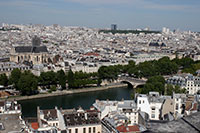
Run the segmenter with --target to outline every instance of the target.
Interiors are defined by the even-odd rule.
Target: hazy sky
[[[31,23],[36,24],[44,24],[46,25],[57,24],[69,26],[83,26],[95,28],[103,28],[110,27],[110,24],[116,23],[120,29],[132,29],[150,27],[151,29],[155,29],[160,30],[164,27],[168,27],[171,29],[176,29],[187,30],[200,31],[200,0],[0,0],[0,23],[4,23],[27,24]]]

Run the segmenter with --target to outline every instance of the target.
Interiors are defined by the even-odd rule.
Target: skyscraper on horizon
[[[117,30],[117,24],[111,24],[111,30]]]

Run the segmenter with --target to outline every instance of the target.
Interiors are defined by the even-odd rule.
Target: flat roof
[[[2,130],[0,130],[1,133],[16,132],[20,132],[23,126],[23,125],[19,123],[21,123],[19,118],[20,114],[1,114],[0,117],[0,123],[2,123],[4,127],[4,129]]]

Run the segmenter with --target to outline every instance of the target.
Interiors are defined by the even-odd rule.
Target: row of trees
[[[132,68],[135,68],[135,62],[133,61],[129,61],[128,65],[121,65],[107,66],[103,66],[99,68],[98,73],[98,78],[101,80],[105,80],[112,81],[117,79],[120,74],[129,72]]]
[[[140,88],[137,88],[137,92],[140,93],[146,94],[150,91],[156,91],[164,95],[164,94],[171,95],[173,91],[174,92],[179,93],[185,93],[186,91],[185,89],[181,89],[179,86],[165,85],[165,79],[161,76],[164,75],[168,75],[175,74],[180,70],[183,72],[192,73],[190,74],[195,74],[198,69],[200,69],[200,62],[198,61],[194,62],[191,58],[187,57],[180,59],[176,58],[172,60],[171,61],[168,57],[164,57],[158,60],[148,61],[147,61],[140,63],[136,65],[134,61],[129,61],[128,65],[103,66],[99,68],[98,74],[100,79],[103,80],[107,80],[109,81],[116,80],[120,74],[125,73],[137,78],[147,78],[148,80],[144,86]]]
[[[61,70],[56,73],[52,71],[46,72],[42,72],[40,76],[38,77],[34,75],[30,71],[26,71],[22,72],[18,69],[14,69],[11,73],[11,74],[8,78],[5,74],[1,74],[0,77],[0,85],[4,85],[5,87],[9,85],[13,85],[14,88],[22,93],[22,95],[29,95],[34,94],[38,92],[38,86],[40,86],[44,89],[51,89],[52,86],[55,86],[60,85],[62,89],[66,89],[66,79],[67,79],[66,75],[63,70]]]
[[[23,95],[29,95],[37,92],[37,86],[41,86],[41,88],[46,89],[51,89],[53,85],[53,90],[59,85],[62,89],[66,89],[66,82],[68,82],[68,87],[71,89],[81,88],[96,85],[100,85],[101,81],[104,80],[112,81],[117,79],[119,74],[125,73],[130,75],[128,76],[133,76],[137,78],[148,78],[147,84],[143,88],[137,89],[142,93],[146,93],[150,91],[157,91],[163,94],[165,93],[165,85],[164,87],[165,82],[162,76],[156,76],[159,75],[168,75],[172,74],[177,73],[178,70],[182,70],[184,72],[189,72],[193,73],[200,68],[200,62],[195,62],[190,58],[184,58],[180,59],[176,58],[171,60],[167,57],[160,58],[162,59],[151,61],[147,61],[136,65],[134,61],[129,61],[128,65],[103,66],[99,68],[98,73],[90,73],[76,72],[74,73],[70,70],[67,74],[62,70],[55,72],[51,71],[47,72],[42,72],[39,77],[34,76],[30,71],[26,71],[22,73],[19,69],[14,69],[11,73],[10,77],[8,77],[4,74],[0,74],[0,84],[5,86],[9,85],[13,85],[16,89],[21,91]],[[178,90],[176,88],[168,87],[167,94],[174,90]]]
[[[98,73],[89,73],[77,72],[73,73],[71,70],[67,73],[66,73],[62,70],[56,72],[50,71],[46,72],[42,72],[39,77],[38,77],[34,75],[29,71],[26,71],[22,72],[18,69],[14,69],[11,73],[11,74],[8,78],[5,74],[1,74],[0,77],[0,85],[6,86],[11,85],[13,85],[16,90],[19,90],[22,94],[23,95],[29,95],[34,94],[38,92],[38,86],[39,86],[43,89],[48,89],[51,91],[55,91],[58,85],[62,90],[66,89],[66,84],[68,81],[68,87],[71,89],[81,88],[95,85],[100,85],[101,82],[98,77]]]
[[[174,74],[178,72],[178,70],[182,70],[184,72],[188,72],[193,74],[197,71],[196,70],[200,69],[200,64],[199,62],[195,62],[190,58],[186,57],[181,59],[176,58],[172,60],[169,59],[169,57],[164,57],[158,60],[148,61],[147,61],[140,63],[136,65],[134,61],[129,61],[129,64],[127,65],[122,65],[108,66],[104,66],[100,67],[99,72],[98,70],[99,78],[104,80],[105,79],[110,81],[113,80],[117,79],[119,74],[126,73],[130,74],[129,75],[129,76],[133,76],[137,78],[147,78],[158,75],[169,75]]]
[[[100,32],[105,33],[107,33],[118,34],[116,33],[123,34],[121,33],[126,34],[130,34],[128,33],[137,34],[141,33],[150,34],[155,33],[156,34],[161,32],[157,31],[144,31],[146,30],[141,31],[135,30],[101,30],[98,32],[102,33]]]
[[[186,93],[186,89],[183,89],[178,86],[174,86],[169,84],[165,84],[165,79],[161,76],[153,76],[149,78],[144,86],[140,88],[137,88],[136,92],[142,94],[147,94],[151,91],[155,91],[158,92],[163,95],[171,95],[174,93],[172,92],[179,93]]]
[[[76,72],[74,73],[70,70],[68,73],[68,88],[71,89],[81,88],[90,86],[95,85],[99,85],[100,83],[98,76],[98,73],[85,73],[81,71],[80,72]]]
[[[12,85],[17,89],[15,90],[19,90],[22,94],[23,95],[29,95],[37,93],[37,88],[38,82],[37,77],[33,75],[30,71],[24,71],[23,73],[18,69],[14,69],[11,73],[10,77],[8,77],[4,74],[1,75],[0,82],[1,80],[0,84],[5,86]]]

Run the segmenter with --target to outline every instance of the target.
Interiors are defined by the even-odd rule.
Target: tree
[[[184,69],[185,68],[189,68],[193,63],[194,65],[194,62],[191,58],[187,57],[185,57],[180,59],[176,58],[171,61],[174,62],[180,67]]]
[[[7,86],[8,84],[8,76],[7,78],[6,74],[1,74],[0,77],[0,85]]]
[[[59,85],[61,86],[63,90],[66,89],[66,76],[63,70],[61,70],[57,72],[57,77]]]
[[[180,88],[180,86],[176,86],[178,85],[174,86],[170,84],[167,84],[166,87],[166,93],[167,95],[171,95],[174,93],[172,92],[179,93],[186,93],[186,89],[184,88]]]
[[[17,85],[19,89],[23,96],[24,95],[31,95],[36,93],[37,89],[38,82],[36,76],[35,76],[29,71],[24,71],[26,72],[22,73],[18,82]]]
[[[118,70],[116,66],[107,66],[109,67],[105,66],[101,66],[98,71],[99,77],[101,80],[105,80],[105,79],[109,81],[112,81],[118,78],[119,68]]]
[[[161,93],[159,94],[164,94],[165,90],[165,79],[161,76],[153,76],[149,78],[143,88],[138,89],[137,92],[139,92],[143,94],[147,94],[151,91],[155,91]]]
[[[17,68],[15,69],[11,72],[11,74],[9,79],[9,83],[14,85],[14,86],[18,91],[19,88],[17,86],[19,80],[21,76],[21,71]]]
[[[159,74],[163,75],[167,75],[175,73],[177,73],[178,69],[178,65],[175,63],[171,61],[170,61],[169,57],[164,57],[160,59],[156,62],[157,67],[159,71]]]
[[[49,72],[42,72],[40,75],[39,79],[39,83],[40,85],[48,88],[49,89],[50,89],[50,85],[56,85],[57,83],[57,78],[56,73],[52,71],[47,71]]]
[[[68,88],[72,89],[74,86],[74,74],[71,69],[70,69],[68,73],[68,77],[67,75],[68,79]]]
[[[167,84],[166,87],[166,95],[172,95],[174,90],[174,88],[171,84]]]
[[[163,84],[165,84],[165,80],[164,77],[160,76],[154,76],[150,77],[147,81],[147,83],[151,83],[160,82]]]

